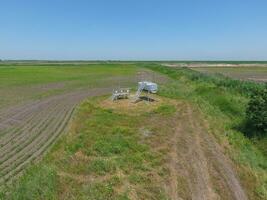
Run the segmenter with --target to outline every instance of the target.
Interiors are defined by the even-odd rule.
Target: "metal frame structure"
[[[111,96],[112,100],[113,101],[120,99],[125,99],[129,97],[130,93],[130,89],[128,88],[119,88],[121,89],[113,90],[112,97]]]

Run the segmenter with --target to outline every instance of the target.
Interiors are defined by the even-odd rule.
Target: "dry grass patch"
[[[148,96],[154,101],[150,102],[145,100],[141,100],[135,103],[133,102],[133,98],[134,94],[133,93],[129,99],[121,99],[116,101],[112,101],[108,98],[104,100],[100,99],[97,103],[100,107],[106,109],[110,109],[115,112],[117,113],[131,115],[135,116],[153,111],[161,106],[166,105],[173,105],[177,104],[177,102],[173,100],[159,96],[154,94]]]

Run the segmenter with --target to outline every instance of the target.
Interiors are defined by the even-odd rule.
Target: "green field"
[[[39,99],[46,96],[57,94],[79,89],[96,87],[119,86],[120,82],[125,82],[124,84],[128,86],[133,83],[133,74],[137,73],[137,68],[131,65],[101,65],[97,64],[97,65],[85,65],[79,66],[61,65],[41,66],[43,65],[31,66],[12,66],[0,65],[0,92],[1,96],[0,103],[0,108],[1,108],[28,100],[33,99]]]
[[[7,143],[0,143],[0,149],[4,157],[0,159],[0,169],[12,172],[16,178],[2,179],[7,174],[0,172],[0,181],[4,180],[0,195],[0,199],[100,199],[190,199],[194,197],[226,199],[267,199],[267,168],[266,139],[246,138],[241,128],[245,118],[245,112],[249,97],[248,93],[255,88],[262,88],[260,84],[243,82],[216,76],[204,75],[189,69],[166,67],[159,64],[147,63],[101,64],[74,66],[0,66],[0,92],[6,95],[1,99],[0,112],[5,117],[17,112],[22,115],[15,115],[15,120],[21,120],[24,115],[26,122],[16,127],[34,125],[20,132],[11,127],[8,133],[5,126],[0,131],[0,139],[6,139]],[[152,97],[157,101],[148,103],[144,101],[134,104],[129,99],[111,103],[109,97],[113,87],[131,87],[134,95],[137,81],[144,78],[156,81],[159,85],[159,93]],[[55,141],[51,142],[45,153],[35,154],[39,147],[29,148],[31,144],[27,142],[27,133],[34,135],[37,129],[47,133],[52,127],[41,126],[34,129],[42,118],[47,125],[61,118],[61,110],[66,110],[63,116],[72,116],[66,120],[62,117],[62,121],[67,121],[64,135],[58,134]],[[39,161],[24,167],[20,174],[13,170],[20,166],[17,160],[26,161],[33,155],[37,155],[28,161]],[[20,144],[30,153],[25,156],[14,148]],[[38,133],[34,138],[45,141],[46,136],[38,137]],[[12,168],[8,168],[12,160],[16,160]],[[68,115],[71,108],[76,109]],[[7,122],[6,125],[15,125]]]

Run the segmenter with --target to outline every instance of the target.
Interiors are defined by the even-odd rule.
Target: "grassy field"
[[[90,96],[102,96],[88,99],[78,106],[68,128],[67,134],[61,137],[41,162],[33,165],[16,181],[2,188],[0,199],[118,199],[189,199],[199,197],[211,199],[267,199],[267,157],[264,153],[266,141],[251,140],[243,136],[240,127],[244,121],[246,105],[248,101],[248,91],[261,86],[255,83],[245,83],[217,77],[204,76],[189,69],[165,67],[157,64],[145,63],[139,63],[137,67],[133,65],[108,64],[77,67],[63,66],[58,67],[52,66],[35,67],[31,66],[16,66],[17,77],[8,81],[6,75],[11,76],[12,68],[2,66],[1,77],[6,78],[7,84],[2,91],[9,87],[15,89],[21,86],[26,89],[32,85],[37,86],[65,82],[63,88],[51,88],[49,92],[44,91],[37,95],[33,92],[23,99],[27,100],[51,98],[55,95],[65,95],[74,90],[83,90],[89,85],[90,89],[99,88],[110,88],[114,82],[134,87],[137,72],[150,70],[164,75],[157,75],[156,80],[169,80],[160,83],[160,90],[153,103],[141,102],[133,105],[128,99],[113,103],[99,91]],[[60,103],[78,96],[76,95],[59,98]],[[78,103],[87,96],[79,93]],[[54,112],[44,113],[50,117]],[[67,108],[70,103],[63,106],[63,110]],[[156,75],[149,72],[150,78]],[[3,106],[9,105],[3,101]],[[8,149],[6,145],[2,149]]]
[[[167,127],[159,127],[151,118],[152,114],[156,111],[156,120],[162,115],[170,118],[172,113],[175,111],[173,106],[166,104],[153,105],[152,109],[143,104],[140,106],[138,111],[133,114],[127,112],[128,106],[123,109],[118,105],[111,108],[105,97],[103,102],[103,98],[87,101],[82,104],[78,109],[77,114],[71,127],[69,134],[61,139],[44,161],[41,166],[29,170],[33,174],[29,174],[22,181],[12,194],[12,199],[36,199],[40,198],[45,199],[128,199],[132,197],[139,199],[167,199],[161,184],[167,173],[161,164],[164,162],[162,153],[158,152],[154,152],[149,148],[151,129],[156,132],[152,134],[161,134],[163,138],[167,132],[162,130]],[[41,179],[49,184],[44,186],[45,190],[41,195],[37,193]],[[22,194],[21,190],[29,192]],[[32,179],[33,175],[35,177],[34,184]],[[146,141],[141,144],[140,140]],[[38,178],[35,173],[40,174]],[[144,120],[148,123],[143,124]]]
[[[0,109],[9,105],[12,105],[23,102],[27,100],[38,99],[48,96],[84,88],[86,89],[96,87],[118,86],[120,82],[127,86],[135,81],[132,75],[137,72],[137,68],[131,65],[112,65],[99,64],[95,65],[85,65],[81,66],[65,65],[56,65],[44,66],[40,65],[34,66],[12,66],[0,65],[0,92],[1,96],[0,105]]]
[[[196,67],[191,69],[210,74],[222,74],[226,76],[237,79],[254,81],[261,82],[267,82],[267,67],[260,67],[254,66],[248,67],[244,67],[240,66],[242,67]]]

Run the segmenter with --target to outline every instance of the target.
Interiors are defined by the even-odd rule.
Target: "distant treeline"
[[[0,63],[1,62],[8,64],[41,64],[39,63],[46,64],[54,63],[61,64],[74,64],[72,63],[81,64],[102,63],[114,63],[118,64],[119,63],[132,63],[132,64],[136,63],[140,64],[141,63],[159,63],[180,64],[208,64],[267,64],[267,61],[230,61],[222,60],[218,61],[198,60],[6,60],[0,59]]]

